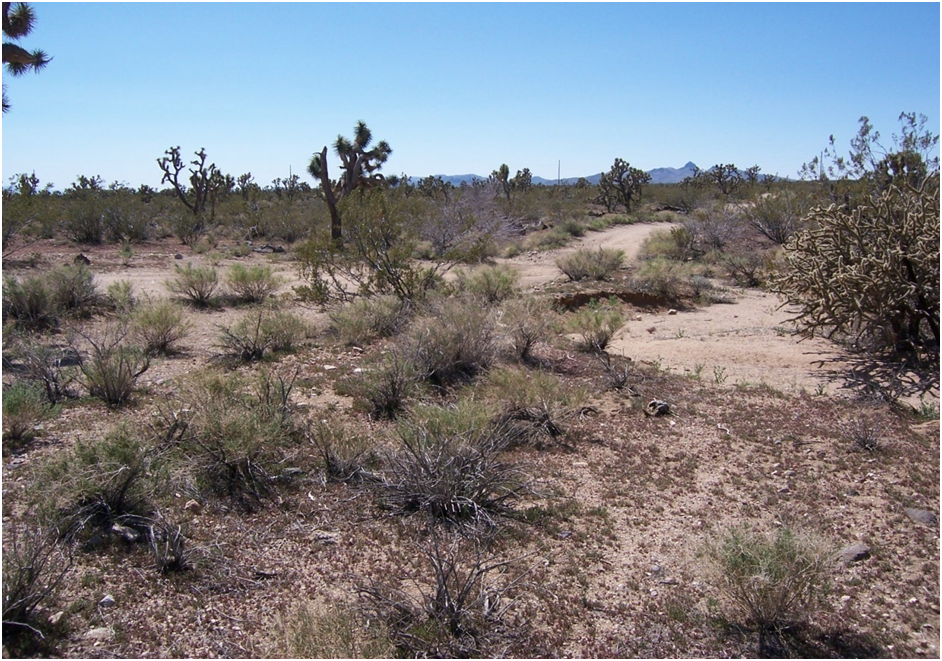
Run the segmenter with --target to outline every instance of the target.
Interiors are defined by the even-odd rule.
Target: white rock
[[[84,638],[92,640],[111,640],[114,636],[114,630],[110,627],[99,627],[86,632]]]
[[[99,606],[103,608],[109,608],[114,607],[116,603],[114,597],[109,594],[103,597],[99,603]]]

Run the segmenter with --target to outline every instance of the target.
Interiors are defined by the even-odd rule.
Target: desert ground
[[[913,411],[939,405],[938,382],[902,368],[890,370],[823,338],[800,339],[776,296],[760,290],[731,288],[722,304],[623,305],[627,320],[607,350],[635,367],[627,389],[607,390],[599,362],[579,351],[566,335],[536,350],[542,368],[587,394],[577,413],[565,420],[572,440],[552,446],[511,451],[534,485],[514,507],[517,517],[498,521],[491,551],[509,562],[504,611],[471,652],[486,656],[567,657],[865,656],[939,658],[939,420],[924,421]],[[290,635],[302,608],[323,617],[357,607],[362,584],[392,579],[421,592],[429,581],[418,547],[439,533],[423,516],[389,510],[370,488],[327,480],[314,448],[301,446],[284,461],[299,475],[250,512],[184,484],[158,504],[161,516],[183,529],[194,561],[185,572],[158,573],[146,546],[112,539],[74,551],[71,568],[54,600],[42,606],[41,616],[55,621],[58,637],[39,653],[71,657],[203,657],[298,656]],[[831,550],[820,608],[798,629],[769,644],[739,622],[703,552],[706,543],[726,527],[743,525],[766,532],[785,527],[813,535]],[[156,359],[140,381],[141,391],[130,406],[114,411],[87,397],[65,407],[26,448],[3,456],[4,532],[28,515],[23,495],[37,465],[124,420],[146,430],[160,400],[173,395],[185,375],[219,365],[218,330],[244,312],[231,306],[187,313],[192,328],[176,356]],[[331,413],[362,437],[386,437],[392,424],[365,416],[337,384],[372,366],[384,354],[383,340],[365,347],[342,347],[328,335],[329,316],[318,307],[292,301],[291,286],[299,283],[298,270],[288,254],[252,254],[218,263],[271,264],[284,278],[280,299],[315,330],[300,349],[277,359],[275,367],[300,374],[293,398],[308,425]],[[164,282],[180,262],[208,263],[208,258],[168,241],[142,244],[125,267],[115,247],[82,248],[101,290],[117,280],[129,280],[139,296],[167,297]],[[590,233],[568,247],[497,260],[519,271],[522,296],[561,296],[566,284],[554,261],[565,251],[601,246],[625,250],[629,269],[643,239],[661,224],[636,224]],[[78,246],[50,241],[29,249],[42,255],[37,265],[9,258],[3,271],[20,275],[74,261]],[[862,411],[883,430],[880,451],[867,452],[848,440],[846,428]],[[903,406],[882,402],[867,385],[892,379]],[[647,416],[643,408],[653,398],[670,404],[669,415]],[[867,557],[841,560],[840,552],[857,542],[868,546]]]

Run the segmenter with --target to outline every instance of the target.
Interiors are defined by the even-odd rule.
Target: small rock
[[[666,402],[654,399],[648,403],[645,409],[645,413],[650,416],[655,416],[666,415],[670,413],[670,405]]]
[[[86,256],[81,253],[74,258],[73,263],[78,264],[80,263],[86,265],[91,265],[90,259]]]
[[[201,513],[202,507],[198,501],[191,499],[184,506],[184,510],[192,513],[198,515]]]
[[[568,538],[573,534],[572,531],[566,530],[567,531],[562,531],[557,535],[558,539],[564,540]]]
[[[864,560],[870,557],[870,547],[860,542],[858,542],[847,546],[837,553],[837,559],[844,564],[849,564],[852,562]]]
[[[332,371],[337,369],[337,366],[333,365],[324,365],[323,368],[324,371]]]
[[[667,314],[670,316],[676,315],[679,312],[675,309],[670,309]]]
[[[645,330],[649,333],[652,334],[656,331],[656,327],[654,326],[650,326],[652,327],[649,327]]]
[[[934,526],[939,524],[938,517],[933,512],[915,508],[906,508],[905,512],[912,520],[926,525]]]
[[[111,527],[111,532],[125,540],[127,542],[132,543],[137,542],[140,538],[140,533],[131,527],[116,523]]]
[[[59,611],[49,617],[49,624],[53,626],[57,625],[61,621],[64,616],[64,611]]]
[[[654,573],[658,573],[662,571],[662,568],[658,565],[653,565],[651,568],[651,572]]]
[[[114,636],[114,630],[110,627],[99,627],[86,632],[84,638],[91,640],[111,640]]]
[[[664,585],[673,585],[677,584],[677,580],[672,577],[668,577],[661,580],[660,583]]]
[[[174,259],[177,260],[181,260],[184,258],[182,254],[181,253],[177,253],[174,255]]]
[[[102,608],[111,608],[115,606],[116,602],[113,596],[109,594],[103,597],[100,601],[98,605]]]
[[[642,316],[640,315],[636,315],[635,317],[635,321],[642,321]]]
[[[340,534],[335,532],[329,532],[316,530],[309,536],[314,541],[325,546],[337,544],[340,540]]]

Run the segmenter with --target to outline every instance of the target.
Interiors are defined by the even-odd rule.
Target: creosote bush
[[[307,331],[306,324],[298,317],[290,312],[264,309],[260,309],[247,313],[231,327],[220,327],[220,347],[228,354],[247,362],[262,360],[268,351],[285,352],[293,350],[301,342]]]
[[[508,513],[514,500],[521,496],[527,481],[520,467],[500,457],[511,440],[503,428],[493,423],[492,409],[470,400],[463,400],[451,407],[420,406],[415,408],[410,416],[399,421],[396,435],[397,449],[388,456],[387,498],[403,512],[421,512],[439,520],[493,524],[495,516]]]
[[[556,265],[571,281],[592,280],[602,281],[610,279],[616,270],[621,269],[624,259],[624,252],[620,250],[601,248],[597,250],[580,249],[568,255],[556,259]]]
[[[110,531],[115,524],[124,525],[138,530],[142,536],[146,529],[146,519],[152,512],[151,502],[156,486],[154,459],[156,448],[131,429],[127,423],[114,428],[99,439],[79,442],[72,451],[51,458],[38,469],[33,496],[42,518],[55,526],[63,537],[70,538],[91,530]]]
[[[45,639],[37,612],[44,603],[53,599],[62,581],[72,567],[72,558],[68,548],[58,543],[55,533],[41,527],[33,526],[21,528],[4,524],[4,534],[2,572],[2,595],[3,599],[2,622],[3,643],[5,650],[16,652],[19,646],[34,637]]]
[[[291,396],[296,378],[263,371],[253,381],[234,373],[225,375],[213,372],[197,373],[180,390],[175,418],[184,422],[175,443],[197,473],[198,480],[213,492],[230,498],[245,510],[255,509],[274,489],[290,449],[300,442],[300,431],[295,421],[295,408]]]
[[[275,292],[282,283],[282,279],[274,273],[271,267],[266,265],[255,265],[247,267],[237,264],[230,267],[226,275],[226,282],[228,287],[238,301],[246,303],[258,303],[264,301]]]
[[[80,317],[89,317],[101,300],[93,275],[86,265],[79,263],[60,267],[51,271],[48,277],[53,301],[57,310]]]
[[[589,305],[585,306],[570,316],[567,325],[571,332],[578,333],[582,339],[581,348],[588,352],[599,353],[604,352],[611,340],[624,323],[624,315],[614,302],[602,303],[594,299]]]
[[[18,382],[7,388],[3,388],[2,403],[4,440],[9,442],[10,446],[15,448],[32,439],[34,427],[39,423],[58,414],[61,407],[50,404],[43,389],[39,384]]]
[[[390,337],[396,334],[406,324],[412,307],[391,294],[382,296],[357,298],[352,302],[330,313],[333,331],[341,343],[350,346],[361,346],[376,338]]]
[[[216,270],[211,267],[194,267],[191,263],[187,263],[184,267],[176,266],[174,279],[165,281],[166,288],[171,292],[182,296],[196,307],[208,307],[215,302],[215,292],[218,286],[218,276]]]
[[[11,319],[18,327],[28,330],[40,330],[57,327],[59,321],[56,304],[46,284],[46,278],[38,276],[30,276],[19,280],[11,276],[4,275],[3,280],[3,319],[4,323]]]
[[[149,301],[135,309],[131,318],[131,335],[143,348],[148,353],[154,355],[169,355],[175,351],[177,343],[187,335],[191,325],[183,320],[184,312],[182,306],[170,300],[161,299],[156,301]]]
[[[539,344],[547,341],[555,336],[558,316],[553,307],[550,299],[530,296],[508,301],[505,305],[500,322],[507,337],[514,357],[522,363],[530,363],[534,361],[533,350]]]
[[[519,281],[519,274],[514,268],[504,265],[497,265],[493,266],[484,266],[470,271],[464,270],[457,272],[457,290],[467,293],[480,299],[487,305],[497,304],[516,295]]]
[[[79,336],[83,338],[88,350],[80,365],[82,380],[90,395],[101,399],[109,406],[115,408],[122,406],[129,401],[135,392],[137,379],[150,367],[150,357],[138,346],[125,342],[130,330],[126,324],[110,325],[100,333],[87,335],[79,332]]]

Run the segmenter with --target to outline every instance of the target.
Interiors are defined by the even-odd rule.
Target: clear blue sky
[[[36,3],[37,25],[22,46],[43,49],[55,58],[42,74],[3,78],[13,108],[2,119],[3,185],[14,173],[35,171],[41,181],[63,189],[81,174],[158,187],[161,175],[155,161],[169,146],[180,145],[186,156],[203,147],[222,171],[235,175],[251,171],[262,186],[293,171],[313,183],[305,171],[311,155],[362,119],[395,150],[383,171],[411,175],[489,173],[502,163],[555,179],[559,160],[563,177],[590,175],[608,169],[617,156],[644,170],[693,162],[702,167],[731,162],[743,167],[758,164],[765,173],[790,176],[825,147],[830,134],[845,148],[865,114],[887,139],[897,130],[900,111],[924,112],[934,133],[940,132],[940,4],[502,4]]]

